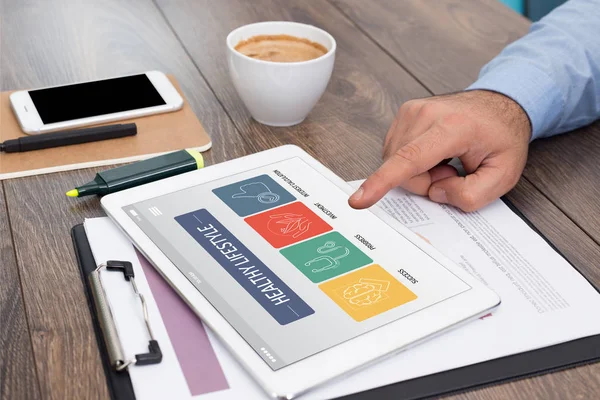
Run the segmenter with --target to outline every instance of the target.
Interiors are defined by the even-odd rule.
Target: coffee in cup
[[[330,34],[319,28],[305,24],[283,21],[270,21],[247,25],[237,28],[228,35],[226,40],[229,70],[233,84],[245,106],[255,120],[266,125],[277,126],[291,126],[303,121],[317,102],[324,92],[332,73],[336,49],[336,42]]]
[[[322,45],[307,39],[284,34],[277,35],[258,35],[241,41],[235,46],[235,50],[249,57],[265,61],[280,62],[296,62],[307,61],[318,58],[326,54],[328,50]]]

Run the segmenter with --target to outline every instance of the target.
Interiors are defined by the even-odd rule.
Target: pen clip
[[[139,292],[135,280],[132,263],[125,261],[121,261],[111,260],[99,265],[95,270],[90,273],[89,278],[95,305],[109,356],[111,366],[117,371],[123,371],[133,364],[142,365],[156,364],[162,362],[162,353],[159,345],[153,334],[148,314],[146,301],[142,293]],[[100,272],[104,269],[111,271],[121,271],[127,281],[131,282],[134,293],[140,300],[145,323],[150,338],[148,346],[148,352],[135,355],[135,358],[125,359],[123,350],[111,309],[100,276]]]

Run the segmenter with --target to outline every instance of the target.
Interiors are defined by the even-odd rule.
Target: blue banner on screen
[[[202,209],[175,217],[176,221],[261,305],[280,325],[285,325],[313,314],[314,310],[309,306],[230,232],[205,209]]]

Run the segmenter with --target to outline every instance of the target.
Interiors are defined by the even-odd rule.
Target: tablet
[[[283,146],[107,196],[102,199],[103,208],[179,294],[217,335],[271,397],[293,398],[327,381],[406,348],[456,325],[487,313],[501,302],[496,294],[377,206],[367,210],[352,210],[347,201],[352,189],[348,184],[298,147]]]

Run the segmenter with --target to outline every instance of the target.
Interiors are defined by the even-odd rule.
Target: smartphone
[[[176,89],[163,72],[151,71],[146,73],[100,80],[15,92],[10,95],[11,106],[23,131],[28,134],[36,134],[71,128],[97,124],[174,111],[182,108],[183,100]]]

